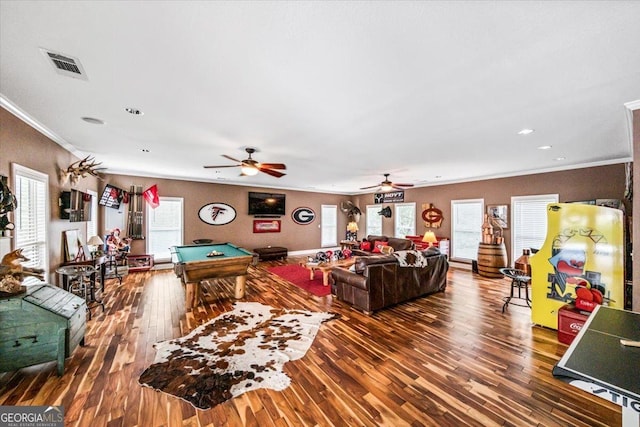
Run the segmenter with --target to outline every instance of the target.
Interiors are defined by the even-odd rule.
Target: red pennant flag
[[[150,207],[154,209],[159,206],[160,202],[159,201],[159,197],[157,187],[155,184],[143,192],[143,196],[145,200],[149,203]]]

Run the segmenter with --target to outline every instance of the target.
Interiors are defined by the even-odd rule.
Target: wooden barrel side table
[[[496,278],[502,278],[503,274],[499,271],[502,268],[508,267],[508,261],[506,249],[504,243],[498,244],[493,244],[479,243],[478,254],[477,258],[478,272],[481,275],[485,277]]]

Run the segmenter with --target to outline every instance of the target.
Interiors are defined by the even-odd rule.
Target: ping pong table
[[[597,306],[564,355],[552,370],[554,376],[580,389],[610,401],[622,407],[622,423],[623,427],[640,426],[640,347],[623,345],[620,340],[640,341],[640,313],[628,311],[602,306]]]

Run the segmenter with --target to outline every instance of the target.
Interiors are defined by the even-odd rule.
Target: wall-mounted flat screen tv
[[[253,192],[249,192],[248,203],[248,215],[285,215],[285,194],[284,194]]]

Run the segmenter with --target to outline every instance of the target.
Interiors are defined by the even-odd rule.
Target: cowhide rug
[[[154,344],[157,351],[154,363],[143,372],[139,379],[140,384],[174,395],[189,402],[197,408],[208,409],[242,393],[260,388],[269,388],[280,391],[289,386],[291,380],[282,370],[285,362],[302,358],[310,347],[322,322],[332,319],[337,315],[324,312],[279,309],[253,302],[238,302],[232,311],[225,313],[197,328],[186,336]]]

